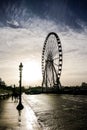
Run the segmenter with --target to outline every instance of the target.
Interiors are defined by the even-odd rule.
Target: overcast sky
[[[87,82],[87,27],[87,0],[23,0],[0,0],[0,77],[5,81],[7,85],[14,84],[18,85],[19,81],[19,65],[21,61],[24,65],[23,70],[23,85],[41,85],[42,80],[41,59],[42,50],[45,39],[48,33],[52,31],[56,32],[61,40],[63,52],[63,67],[61,76],[60,80],[62,85],[79,85],[83,82]]]

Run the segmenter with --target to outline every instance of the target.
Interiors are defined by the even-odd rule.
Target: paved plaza
[[[12,98],[8,98],[10,99],[0,100],[0,130],[42,130],[41,126],[38,124],[37,118],[29,105],[30,104],[27,104],[24,100],[22,101],[24,106],[24,109],[20,112],[17,111],[16,107],[18,103],[17,99],[16,101],[11,99]]]

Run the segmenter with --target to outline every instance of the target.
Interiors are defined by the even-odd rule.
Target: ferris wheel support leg
[[[58,88],[60,90],[61,90],[61,86],[62,88],[61,83],[59,79]]]

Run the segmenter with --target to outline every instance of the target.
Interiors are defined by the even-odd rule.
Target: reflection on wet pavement
[[[87,96],[77,95],[76,96],[72,95],[61,95],[44,94],[40,95],[31,95],[26,97],[28,102],[29,102],[36,115],[38,118],[38,120],[44,128],[44,130],[86,130],[87,128],[87,119],[86,121],[87,115]]]
[[[87,130],[87,119],[86,121],[87,115],[87,96],[77,95],[66,95],[48,94],[30,95],[26,95],[24,94],[22,99],[24,107],[24,109],[20,112],[19,113],[16,109],[16,107],[18,103],[17,101],[15,102],[11,100],[11,98],[4,100],[0,100],[0,130],[43,130],[41,129],[46,130]]]
[[[34,113],[29,106],[30,105],[27,105],[23,100],[24,108],[21,112],[20,110],[20,112],[16,110],[16,105],[17,107],[18,102],[14,102],[10,99],[12,98],[4,100],[2,100],[0,102],[0,130],[41,130],[41,128],[38,123],[37,120],[37,119]]]

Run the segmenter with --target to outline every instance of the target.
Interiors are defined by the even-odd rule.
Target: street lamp
[[[19,68],[20,75],[19,86],[20,90],[19,95],[19,103],[17,107],[17,110],[21,110],[25,107],[22,105],[21,99],[22,101],[21,95],[21,91],[22,79],[22,70],[23,66],[22,63],[20,63]]]

